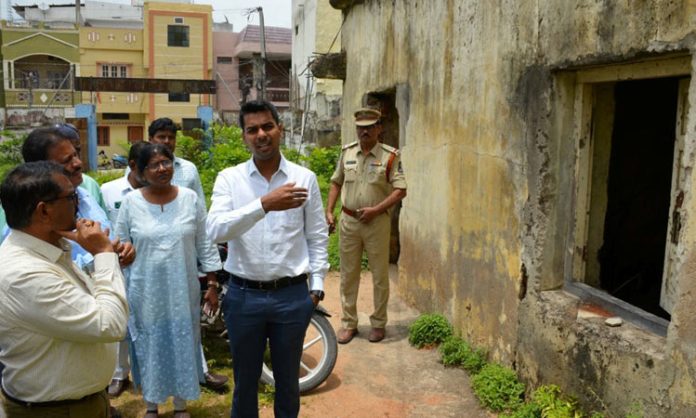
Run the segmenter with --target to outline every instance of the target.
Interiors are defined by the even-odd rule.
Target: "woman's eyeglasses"
[[[165,169],[169,169],[173,167],[173,162],[170,160],[163,160],[156,163],[150,164],[149,164],[144,168],[154,171],[160,168],[161,167]]]

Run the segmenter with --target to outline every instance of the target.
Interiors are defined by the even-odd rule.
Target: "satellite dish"
[[[45,2],[40,2],[38,5],[38,9],[44,12],[49,10],[49,5]]]

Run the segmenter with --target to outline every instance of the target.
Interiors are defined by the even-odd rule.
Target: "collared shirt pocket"
[[[345,167],[344,168],[344,182],[354,182],[356,181],[358,176],[357,171],[357,167],[355,166],[347,166]]]
[[[386,168],[382,165],[371,165],[368,170],[367,177],[367,181],[372,184],[377,184],[386,183]]]

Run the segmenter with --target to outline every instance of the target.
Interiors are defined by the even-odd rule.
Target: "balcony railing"
[[[57,89],[64,90],[72,90],[72,78],[64,79],[67,74],[60,77],[54,77],[42,80],[33,79],[26,77],[12,80],[16,89],[36,89],[53,90]]]
[[[274,103],[279,102],[288,103],[290,98],[290,93],[288,88],[267,88],[267,99]]]
[[[79,102],[80,98],[79,92],[74,92],[69,90],[43,89],[10,89],[5,91],[5,102],[8,107],[43,107],[51,104],[52,107],[70,107]]]

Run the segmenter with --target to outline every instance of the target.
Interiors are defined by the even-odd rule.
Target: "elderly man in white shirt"
[[[128,312],[123,279],[117,255],[109,238],[98,223],[87,219],[75,220],[77,197],[74,186],[65,174],[63,167],[52,162],[42,161],[20,165],[9,173],[0,187],[0,198],[12,233],[0,246],[0,344],[3,348],[0,359],[6,365],[2,377],[3,404],[9,418],[48,416],[80,416],[100,418],[109,416],[109,403],[104,389],[110,380],[116,355],[114,343],[125,336]],[[90,277],[71,261],[68,237],[94,255],[95,271]]]
[[[248,162],[223,170],[217,177],[213,191],[212,203],[207,220],[207,232],[214,242],[228,241],[229,254],[224,267],[230,274],[229,286],[223,305],[233,361],[235,384],[231,417],[258,417],[257,383],[260,376],[266,343],[268,338],[276,386],[274,409],[276,418],[297,417],[299,412],[299,370],[305,333],[314,307],[323,297],[323,279],[328,269],[328,228],[324,218],[322,201],[316,177],[311,171],[286,160],[280,152],[281,125],[276,108],[267,101],[251,101],[242,106],[240,120],[245,142],[254,156]]]

